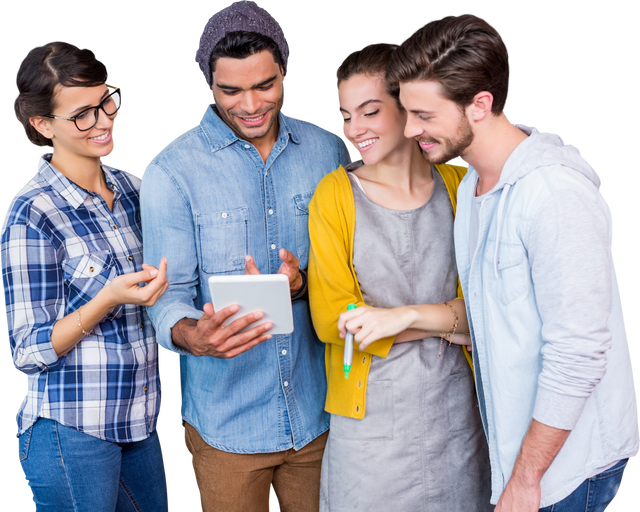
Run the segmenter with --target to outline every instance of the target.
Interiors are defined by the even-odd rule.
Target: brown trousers
[[[268,512],[270,485],[273,484],[282,512],[319,512],[320,469],[328,432],[323,434],[298,451],[291,449],[282,452],[247,454],[240,454],[225,452],[212,447],[204,441],[194,427],[185,422],[185,438],[187,446],[192,455],[195,474],[200,492],[203,512]]]

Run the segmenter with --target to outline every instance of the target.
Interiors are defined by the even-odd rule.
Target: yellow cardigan
[[[337,326],[339,314],[347,310],[347,304],[354,303],[361,307],[365,306],[353,265],[353,249],[355,226],[355,206],[350,180],[345,170],[342,166],[321,180],[309,205],[309,232],[311,244],[308,267],[309,296],[312,321],[319,339],[325,343],[325,359],[327,375],[327,394],[325,410],[330,413],[360,419],[365,416],[367,381],[372,355],[386,358],[396,336],[387,337],[370,344],[364,352],[358,351],[358,345],[354,343],[353,363],[348,380],[344,378],[343,364],[344,340],[340,338]],[[442,177],[448,191],[455,215],[457,188],[466,172],[465,168],[445,164],[435,166]],[[458,286],[458,298],[463,296]],[[467,360],[472,361],[465,348]]]

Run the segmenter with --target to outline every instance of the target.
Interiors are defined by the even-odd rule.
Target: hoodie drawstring
[[[496,241],[494,257],[494,270],[496,279],[499,279],[498,264],[498,254],[502,230],[503,220],[503,216],[504,206],[506,202],[507,193],[511,187],[511,184],[505,182],[501,195],[498,207],[497,220],[497,226]]]

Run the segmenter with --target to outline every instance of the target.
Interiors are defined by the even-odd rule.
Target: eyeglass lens
[[[91,129],[97,122],[100,108],[108,115],[112,115],[116,113],[120,106],[120,91],[117,90],[102,101],[101,106],[90,108],[75,116],[75,124],[79,130],[84,131]]]

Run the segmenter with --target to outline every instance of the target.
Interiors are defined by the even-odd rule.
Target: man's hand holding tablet
[[[228,318],[238,312],[239,306],[235,304],[215,312],[212,303],[206,303],[203,307],[203,316],[198,320],[184,318],[177,322],[172,330],[172,338],[175,345],[197,356],[210,356],[220,358],[232,358],[252,348],[263,341],[272,338],[271,334],[265,334],[272,326],[271,322],[266,322],[243,332],[245,328],[262,319],[263,315],[260,311],[250,313],[234,321],[225,327],[223,325]]]
[[[212,303],[206,303],[203,307],[203,316],[198,320],[184,318],[177,322],[172,329],[172,340],[175,345],[197,356],[210,356],[220,358],[232,358],[271,338],[272,334],[265,333],[274,327],[272,322],[268,321],[246,330],[250,326],[261,320],[264,316],[262,311],[254,311],[236,319],[227,325],[228,319],[237,313],[241,307],[236,303],[223,308],[216,312]],[[277,273],[287,275],[291,294],[296,293],[303,286],[304,282],[299,270],[299,261],[292,253],[282,248],[279,253],[282,263]],[[261,274],[250,255],[246,255],[245,275],[257,275]]]

